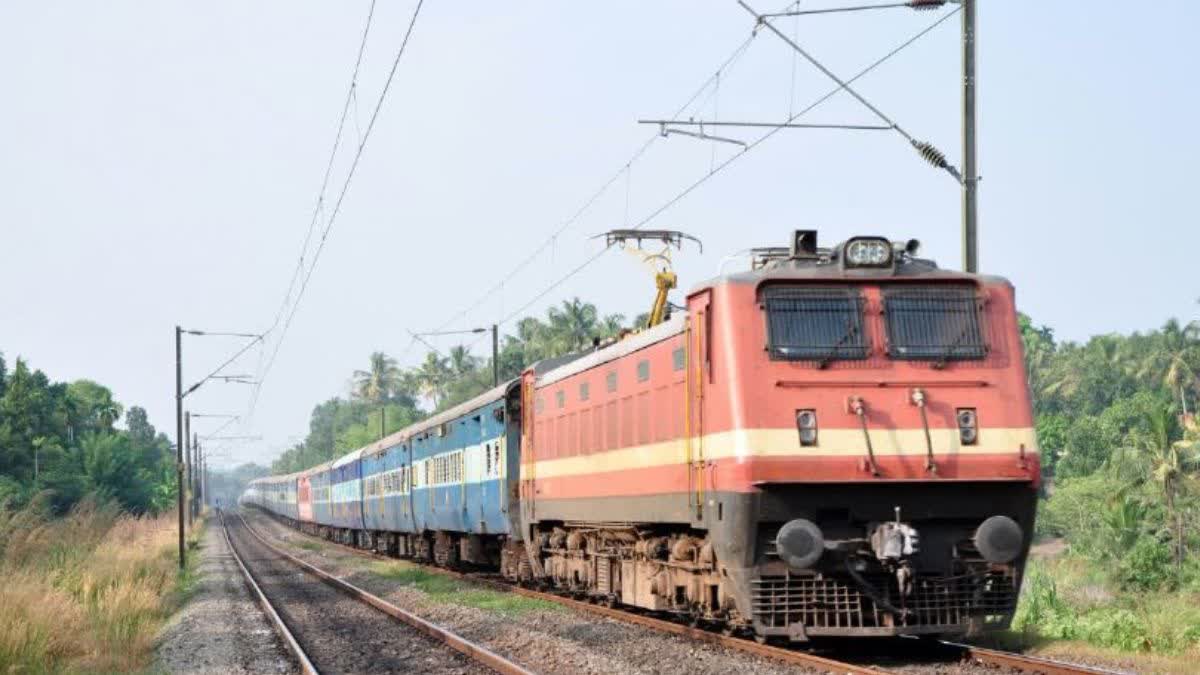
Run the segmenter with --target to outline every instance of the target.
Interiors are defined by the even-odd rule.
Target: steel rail
[[[422,568],[438,574],[497,590],[546,601],[613,619],[796,665],[821,669],[834,673],[852,675],[884,675],[890,671],[875,666],[854,664],[713,632],[683,624],[645,615],[595,604],[525,587],[483,576],[422,564]],[[1043,675],[1123,675],[1118,671],[1055,661],[1043,658],[989,649],[944,640],[937,643],[958,651],[961,659],[995,667],[1015,669],[1020,672]],[[321,538],[324,543],[331,544],[352,554],[370,560],[396,560],[391,557]],[[246,523],[246,527],[262,541],[263,537]],[[269,516],[279,518],[274,514],[264,512]]]
[[[232,542],[225,520],[225,515],[221,511],[220,518],[223,534],[232,557],[241,571],[247,586],[255,597],[275,630],[284,642],[300,667],[301,672],[305,675],[319,675],[319,671],[315,667],[288,627],[263,592],[236,550]]]
[[[1043,675],[1115,675],[1120,672],[1087,666],[1060,662],[1038,657],[1006,652],[946,641],[940,643],[962,651],[963,659],[995,667],[1016,669],[1026,673],[1037,673]]]
[[[247,531],[269,550],[329,585],[436,640],[475,661],[505,675],[534,675],[530,671],[481,645],[471,642],[449,630],[429,622],[373,594],[327,572],[273,545],[250,526],[239,512],[238,516]]]
[[[755,655],[790,664],[840,675],[886,675],[889,671],[866,665],[859,665],[725,635],[657,618],[594,604],[482,577],[437,567],[428,567],[429,571],[501,591],[550,602],[617,620]],[[375,560],[390,558],[335,542],[328,542],[364,558]],[[270,548],[308,568],[316,569],[267,543],[243,518],[246,528],[257,538]]]

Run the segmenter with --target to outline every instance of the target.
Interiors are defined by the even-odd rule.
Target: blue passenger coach
[[[362,516],[362,487],[361,456],[364,450],[356,450],[334,461],[326,473],[329,477],[332,512],[331,525],[337,528],[353,530],[360,530],[364,527]]]
[[[325,464],[294,475],[253,480],[245,500],[297,521],[307,531],[358,546],[447,563],[459,562],[498,563],[505,544],[519,540],[519,505],[517,501],[519,474],[519,425],[510,418],[509,409],[517,403],[515,380]]]

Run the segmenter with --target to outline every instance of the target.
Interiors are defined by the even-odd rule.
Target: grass
[[[194,563],[180,572],[176,557],[176,522],[172,516],[138,518],[121,514],[115,507],[85,501],[64,518],[50,519],[37,504],[20,511],[0,511],[0,645],[0,673],[125,672],[144,670],[151,665],[157,633],[170,614],[190,597],[198,584]]]
[[[533,611],[559,611],[560,606],[550,602],[516,594],[484,589],[420,567],[404,561],[372,563],[372,571],[382,577],[393,580],[422,592],[435,602],[445,602],[510,615],[517,615]]]
[[[300,548],[309,551],[316,552],[321,550],[322,546],[318,543],[304,540],[300,540],[296,545]]]
[[[1200,656],[1200,592],[1187,588],[1175,591],[1131,592],[1115,589],[1099,566],[1083,558],[1067,555],[1055,559],[1031,561],[1026,574],[1021,600],[1009,640],[1027,648],[1046,649],[1053,640],[1118,653],[1189,657],[1194,669],[1194,659]]]

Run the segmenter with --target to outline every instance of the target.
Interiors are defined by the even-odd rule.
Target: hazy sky
[[[174,435],[173,327],[258,332],[270,327],[301,253],[368,7],[368,2],[144,2],[4,2],[0,12],[0,349],[9,361],[23,356],[56,379],[91,378],[110,386],[125,405],[144,405],[157,428]],[[477,303],[450,327],[485,325],[509,314],[602,248],[588,237],[613,227],[637,224],[740,147],[677,137],[659,139],[593,205],[497,294],[480,297],[584,204],[654,132],[636,119],[672,115],[750,34],[754,20],[733,1],[486,2],[427,1],[346,200],[250,419],[236,433],[264,435],[264,442],[231,448],[229,461],[268,460],[306,432],[312,406],[347,389],[349,375],[376,349],[413,363],[423,356],[406,331],[436,328]],[[1146,9],[1120,2],[981,0],[979,26],[981,266],[1015,281],[1020,307],[1067,338],[1157,328],[1168,316],[1197,317],[1199,239],[1191,164],[1200,154],[1196,2],[1163,0]],[[919,238],[944,267],[959,266],[959,191],[948,176],[927,166],[895,133],[787,130],[752,150],[646,225],[682,229],[704,239],[704,255],[687,249],[676,264],[682,287],[713,275],[724,256],[753,245],[782,245],[792,227],[817,227],[825,244],[862,232]],[[915,136],[933,141],[957,162],[960,151],[958,17],[954,17],[855,86]],[[830,90],[830,83],[772,34],[762,33],[686,114],[705,119],[778,121]],[[839,74],[852,75],[945,12],[889,11],[779,23]],[[648,309],[652,280],[631,257],[612,251],[534,304],[533,312],[574,294],[629,316]],[[345,145],[357,145],[415,3],[384,0],[377,5]],[[187,401],[199,413],[247,413],[251,386],[209,383]],[[233,340],[186,338],[185,380],[194,382],[239,345]],[[801,121],[875,123],[843,93]],[[263,365],[257,347],[226,372],[255,372]],[[339,189],[351,154],[342,151],[330,184]],[[751,141],[759,134],[737,130],[723,134]]]

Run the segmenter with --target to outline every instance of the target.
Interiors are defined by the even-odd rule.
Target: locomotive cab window
[[[822,365],[833,360],[854,360],[867,358],[867,344],[862,313],[862,297],[856,289],[845,287],[822,286],[800,287],[778,286],[764,289],[762,299],[767,319],[768,351],[772,360],[803,361],[816,361]]]
[[[987,346],[981,323],[979,301],[974,287],[966,285],[929,285],[925,286],[896,286],[884,289],[883,294],[889,353],[893,358],[907,360],[926,360],[939,362],[981,359],[986,356]]]

